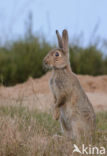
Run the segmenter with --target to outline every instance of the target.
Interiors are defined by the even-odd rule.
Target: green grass
[[[97,116],[96,120],[98,129],[103,130],[107,130],[107,112],[99,112],[97,115]]]

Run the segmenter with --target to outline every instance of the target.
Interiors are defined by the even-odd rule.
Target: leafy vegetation
[[[48,45],[44,40],[41,44],[37,38],[34,38],[33,41],[30,42],[26,41],[21,41],[13,43],[13,44],[9,49],[3,48],[0,49],[0,82],[4,84],[5,85],[15,85],[13,84],[24,82],[30,76],[35,77],[39,77],[44,74],[44,72],[42,66],[42,60],[45,55],[46,55],[47,51],[49,51],[50,47],[50,45]]]
[[[14,85],[14,84],[23,82],[28,79],[29,76],[36,78],[42,76],[45,72],[43,69],[42,65],[42,61],[44,57],[54,46],[51,45],[44,40],[40,41],[40,39],[35,37],[34,37],[30,40],[15,41],[9,48],[0,48],[0,83],[6,85],[6,86],[10,85]],[[72,69],[75,73],[79,74],[83,74],[98,75],[107,74],[107,57],[103,57],[103,55],[95,46],[91,46],[86,48],[82,48],[78,46],[73,46],[71,47],[70,48],[70,60]]]
[[[70,48],[71,56],[70,58],[71,62],[71,66],[74,72],[78,74],[82,74],[97,75],[107,74],[107,57],[104,58],[103,55],[100,50],[98,50],[96,46],[91,46],[84,49],[77,46],[74,46],[71,50]]]

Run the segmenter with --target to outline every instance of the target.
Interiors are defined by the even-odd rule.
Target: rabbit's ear
[[[66,52],[70,51],[69,50],[68,41],[68,33],[66,29],[64,29],[62,33],[62,38],[63,48],[65,51]]]
[[[56,32],[56,33],[58,41],[59,48],[63,48],[62,38],[61,37],[57,29]]]

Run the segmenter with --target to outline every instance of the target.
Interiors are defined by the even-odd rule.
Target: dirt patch
[[[25,103],[31,106],[35,105],[39,108],[45,110],[46,110],[51,107],[50,106],[52,102],[52,94],[50,93],[49,84],[49,80],[51,76],[51,74],[50,72],[38,79],[29,78],[26,82],[22,84],[18,84],[15,86],[11,87],[7,87],[1,86],[0,89],[0,99],[11,100],[22,100],[26,101]],[[85,75],[86,76],[80,75],[78,75],[78,77],[82,86],[87,94],[94,107],[96,111],[103,110],[107,110],[107,76],[96,76],[96,77]]]

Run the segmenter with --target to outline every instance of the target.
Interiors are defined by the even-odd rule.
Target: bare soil
[[[49,81],[51,74],[49,71],[47,74],[42,77],[38,79],[29,78],[26,82],[22,84],[18,84],[14,86],[10,87],[8,87],[0,86],[0,104],[4,100],[10,101],[13,105],[14,104],[14,100],[24,100],[25,104],[26,106],[26,104],[30,107],[34,106],[44,111],[49,110],[52,102],[53,101],[49,86]],[[95,111],[103,111],[107,110],[107,75],[103,76],[97,76],[95,77],[87,75],[83,76],[84,75],[79,75],[77,76],[79,79],[81,84],[89,98],[92,103],[93,107],[94,107]]]

